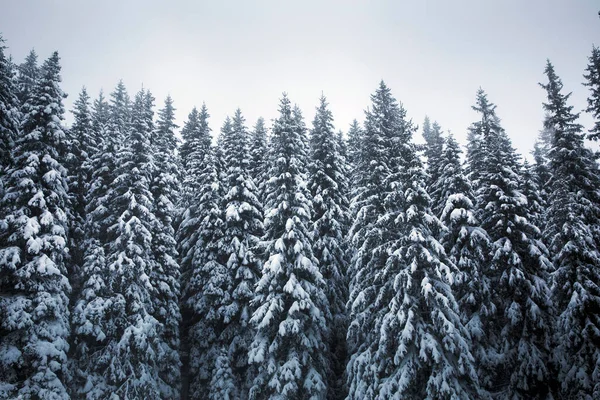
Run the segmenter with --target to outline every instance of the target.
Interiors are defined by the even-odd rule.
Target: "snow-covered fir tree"
[[[548,116],[544,125],[553,132],[552,145],[548,154],[552,176],[549,183],[551,188],[549,206],[546,215],[547,223],[545,232],[553,257],[554,265],[552,297],[555,301],[557,312],[554,359],[558,368],[558,380],[563,398],[593,399],[600,396],[600,287],[600,255],[598,251],[598,224],[600,216],[600,200],[598,190],[600,186],[600,176],[591,151],[584,146],[583,127],[577,122],[578,115],[568,103],[570,95],[562,93],[563,85],[552,64],[548,60],[545,70],[547,82],[541,85],[546,91],[547,99],[543,106]]]
[[[347,160],[351,173],[357,167],[361,152],[361,143],[363,132],[361,127],[358,121],[355,118],[350,125],[347,135]]]
[[[588,58],[589,62],[585,70],[587,74],[583,74],[586,81],[583,84],[588,87],[590,92],[587,101],[588,106],[585,111],[591,114],[595,118],[594,125],[590,130],[587,139],[596,140],[600,139],[600,48],[593,45],[591,54]]]
[[[520,180],[521,186],[520,190],[527,200],[527,212],[533,225],[539,228],[542,233],[545,226],[545,220],[544,216],[547,205],[546,199],[547,193],[541,190],[540,179],[537,174],[536,164],[530,164],[526,159],[521,166],[519,173],[521,178]]]
[[[468,128],[467,141],[467,147],[466,160],[467,158],[466,170],[467,176],[476,192],[481,187],[480,179],[480,175],[483,170],[485,160],[484,143],[484,139],[487,134],[487,130],[494,124],[493,118],[489,113],[490,107],[484,92],[482,88],[478,88],[477,94],[478,102],[472,109],[482,115],[479,121],[475,122]]]
[[[92,118],[89,99],[85,86],[81,91],[78,98],[75,102],[73,112],[74,122],[71,128],[67,132],[67,140],[68,154],[66,160],[66,166],[68,170],[68,184],[72,207],[69,215],[70,235],[70,266],[69,271],[75,296],[78,292],[81,269],[83,262],[85,247],[86,196],[93,172],[90,160],[98,149],[96,147],[96,139],[92,127]]]
[[[249,362],[259,369],[249,396],[254,399],[281,398],[325,399],[327,392],[327,375],[329,368],[326,353],[327,326],[329,306],[325,292],[325,282],[312,251],[313,246],[310,225],[311,212],[310,195],[306,184],[308,148],[300,112],[292,110],[289,98],[284,94],[280,102],[278,118],[274,121],[270,146],[271,159],[273,163],[270,167],[267,187],[264,242],[268,258],[262,269],[262,276],[257,284],[254,302],[255,310],[251,319],[256,331],[249,355]]]
[[[225,195],[223,199],[222,208],[224,212],[224,234],[220,242],[220,250],[226,263],[225,273],[229,276],[224,280],[229,283],[225,289],[228,293],[224,294],[223,302],[214,312],[219,316],[221,328],[215,343],[221,354],[216,354],[213,376],[213,382],[217,376],[223,377],[217,386],[211,385],[210,396],[215,399],[232,398],[247,398],[252,375],[248,370],[248,352],[254,336],[250,321],[252,310],[250,303],[254,296],[254,288],[260,275],[261,261],[255,254],[259,240],[263,233],[262,218],[262,206],[257,195],[257,189],[250,174],[249,165],[250,154],[249,150],[250,138],[241,111],[237,109],[230,124],[225,124],[222,134],[221,142],[226,180],[223,182]],[[222,384],[226,376],[230,380],[228,384]]]
[[[138,92],[131,110],[124,86],[121,82],[112,96],[111,112],[107,131],[112,135],[105,138],[102,148],[103,156],[99,161],[104,174],[96,174],[90,193],[93,208],[88,219],[91,236],[83,270],[84,278],[82,291],[74,312],[73,324],[76,334],[79,382],[76,392],[91,399],[105,398],[114,394],[124,399],[146,398],[151,399],[161,398],[161,381],[157,371],[159,323],[152,314],[152,299],[157,294],[149,279],[154,267],[151,230],[157,220],[152,212],[153,197],[150,191],[152,158],[149,129],[143,91]],[[124,141],[121,147],[115,141],[116,137]]]
[[[351,399],[449,397],[458,398],[476,394],[478,390],[477,378],[468,345],[468,336],[461,322],[451,288],[457,269],[448,261],[443,248],[433,234],[442,230],[441,222],[431,214],[428,195],[425,190],[425,173],[416,153],[416,146],[410,142],[415,127],[406,117],[406,111],[391,95],[389,88],[383,82],[372,97],[373,105],[367,114],[363,144],[364,159],[360,162],[371,177],[377,173],[384,182],[371,187],[372,195],[364,187],[360,196],[365,196],[362,219],[367,215],[364,205],[378,201],[381,210],[366,232],[371,242],[372,249],[359,248],[357,254],[365,253],[366,262],[361,266],[359,257],[355,257],[356,276],[362,274],[362,279],[353,278],[351,300],[352,322],[349,333],[349,340],[355,347],[347,369]]]
[[[220,330],[222,319],[219,313],[221,306],[229,302],[227,289],[231,284],[226,268],[226,260],[219,243],[223,237],[224,225],[220,187],[214,146],[203,158],[203,164],[199,166],[197,179],[198,187],[197,198],[194,208],[195,223],[197,227],[197,233],[190,249],[191,257],[190,268],[182,282],[182,313],[187,322],[184,326],[184,340],[188,347],[184,348],[189,355],[189,364],[184,371],[188,376],[189,388],[184,388],[189,399],[203,398],[210,392],[211,376],[218,348],[214,346]],[[189,221],[184,221],[182,225]]]
[[[2,194],[2,181],[6,168],[12,164],[13,150],[15,142],[18,136],[21,119],[20,106],[17,96],[17,89],[15,79],[15,72],[12,64],[5,53],[4,40],[0,34],[0,197]]]
[[[446,398],[450,399],[485,398],[480,390],[473,357],[470,351],[469,335],[460,318],[458,306],[451,287],[460,276],[456,266],[448,259],[442,246],[435,237],[436,232],[442,231],[441,222],[433,215],[429,206],[429,197],[425,189],[425,174],[415,152],[413,160],[405,160],[405,166],[408,170],[408,179],[395,187],[402,192],[404,210],[395,218],[394,225],[401,230],[400,237],[386,245],[389,256],[383,269],[375,281],[378,291],[376,299],[378,336],[371,367],[376,370],[376,398]]]
[[[423,138],[425,139],[424,154],[427,163],[426,166],[426,189],[431,199],[430,206],[435,216],[439,217],[445,205],[445,200],[442,199],[442,195],[435,186],[439,179],[442,167],[441,162],[441,156],[444,146],[444,139],[443,139],[440,125],[435,121],[430,126],[429,118],[426,117],[423,130]]]
[[[249,150],[249,158],[250,156],[248,167],[249,174],[253,179],[258,192],[256,194],[262,205],[264,203],[264,195],[267,177],[268,166],[267,153],[267,130],[264,119],[261,116],[257,121],[250,135]]]
[[[95,361],[93,354],[104,347],[103,342],[106,337],[106,328],[111,326],[111,321],[107,320],[112,302],[109,286],[109,272],[106,265],[105,254],[105,245],[107,244],[108,210],[106,203],[116,164],[116,145],[111,136],[107,135],[110,117],[109,106],[101,93],[94,102],[92,114],[92,128],[93,142],[97,148],[83,164],[82,169],[91,171],[90,181],[86,184],[85,209],[86,217],[84,225],[83,258],[83,265],[77,277],[80,286],[74,297],[75,301],[71,321],[73,329],[71,359],[74,380],[71,385],[71,393],[78,397],[82,392],[89,391],[90,385],[100,385],[103,379],[94,368]]]
[[[88,230],[88,235],[93,231],[95,236],[100,240],[99,244],[103,246],[107,243],[107,233],[108,227],[115,223],[116,216],[107,206],[107,197],[110,192],[111,186],[116,177],[116,171],[118,166],[117,153],[124,144],[129,131],[131,120],[131,108],[129,96],[123,82],[121,80],[111,94],[110,103],[104,102],[102,92],[94,104],[93,121],[93,131],[99,150],[90,156],[92,176],[87,195],[87,209],[88,219],[91,225]]]
[[[189,157],[190,161],[187,165],[195,172],[195,180],[191,183],[194,188],[193,200],[190,204],[180,228],[181,239],[189,246],[187,258],[183,258],[183,262],[187,263],[182,280],[182,312],[187,322],[184,326],[184,341],[187,347],[183,351],[189,355],[189,364],[184,364],[187,382],[184,391],[188,398],[202,398],[210,395],[212,384],[212,374],[217,358],[225,349],[219,348],[217,341],[223,328],[223,306],[231,302],[229,289],[233,283],[227,269],[227,261],[222,244],[225,226],[222,195],[223,187],[220,171],[221,161],[217,147],[210,147],[210,137],[206,120],[208,115],[204,106],[198,118],[198,128],[192,139],[196,141]],[[229,116],[221,129],[221,136],[232,129]],[[230,389],[231,384],[222,384]]]
[[[38,58],[37,53],[32,49],[22,64],[18,65],[17,86],[17,97],[22,107],[25,107],[25,105],[33,93],[33,91],[41,72],[37,62]],[[26,108],[22,110],[26,113]]]
[[[25,106],[21,133],[16,140],[13,165],[7,171],[5,192],[0,207],[0,398],[44,399],[69,399],[66,384],[70,378],[67,363],[68,341],[70,332],[68,307],[70,287],[66,265],[68,234],[67,210],[69,203],[67,184],[67,172],[59,157],[66,139],[62,124],[64,109],[62,102],[65,96],[60,87],[59,54],[55,52],[42,66],[39,77]]]
[[[153,209],[156,220],[152,230],[152,246],[155,267],[150,275],[150,282],[157,292],[153,298],[153,315],[161,325],[159,333],[160,342],[158,358],[159,375],[164,384],[161,388],[161,398],[179,398],[181,381],[179,349],[180,345],[179,330],[181,316],[179,308],[180,288],[180,271],[174,230],[173,226],[180,184],[180,174],[176,151],[177,147],[176,128],[173,101],[169,95],[165,100],[164,107],[159,111],[156,126],[152,133],[152,151],[154,155],[154,171],[150,188],[154,202]],[[150,96],[146,95],[146,112],[151,116],[151,105]]]
[[[159,349],[159,323],[153,315],[153,299],[157,292],[150,277],[155,266],[152,250],[152,229],[156,222],[156,216],[152,213],[153,197],[150,189],[153,158],[150,139],[151,133],[147,121],[146,93],[142,90],[136,94],[131,113],[131,124],[123,138],[125,142],[117,154],[116,178],[111,184],[108,200],[109,212],[116,216],[115,223],[109,227],[106,260],[109,272],[110,289],[114,294],[114,303],[111,309],[112,329],[111,335],[106,337],[105,353],[97,359],[96,367],[105,378],[106,388],[94,387],[91,392],[104,390],[108,393],[115,394],[124,399],[161,399],[161,381],[158,375]]]
[[[326,292],[330,309],[331,319],[328,323],[330,334],[328,343],[332,369],[328,382],[330,399],[345,398],[344,375],[346,359],[346,350],[345,341],[347,326],[345,303],[348,297],[346,274],[348,259],[346,238],[349,222],[348,198],[347,200],[348,185],[345,168],[345,160],[341,154],[340,141],[333,128],[333,117],[325,97],[322,95],[313,123],[313,127],[310,133],[310,161],[308,186],[311,192],[313,209],[313,251],[326,284]]]
[[[182,168],[183,192],[181,196],[179,208],[182,212],[181,221],[178,226],[176,236],[181,274],[180,284],[182,295],[180,303],[182,316],[181,334],[182,343],[181,350],[182,372],[182,398],[188,398],[190,378],[190,351],[192,344],[187,339],[190,327],[198,322],[198,316],[195,311],[194,301],[201,295],[203,281],[198,281],[196,285],[192,280],[194,274],[199,275],[194,270],[200,268],[193,263],[202,221],[201,201],[208,201],[207,195],[212,195],[212,186],[213,178],[210,171],[213,166],[209,163],[211,156],[211,136],[208,121],[209,116],[207,108],[203,103],[200,113],[195,107],[190,113],[181,131],[183,141],[180,150]]]
[[[20,110],[20,104],[17,95],[17,88],[15,78],[15,69],[10,60],[4,53],[6,46],[4,46],[4,40],[0,34],[0,198],[2,198],[4,187],[3,180],[4,182],[5,169],[12,164],[13,150],[19,131],[22,116]]]
[[[533,182],[538,186],[538,189],[536,197],[539,202],[539,206],[543,209],[547,209],[551,188],[548,186],[551,176],[548,154],[551,146],[551,138],[553,134],[551,130],[546,128],[544,128],[540,131],[531,154],[533,157],[533,163],[531,164],[529,173]],[[537,226],[544,232],[546,220],[541,212]],[[547,115],[544,119],[548,119]]]
[[[211,144],[211,130],[208,124],[209,115],[207,107],[204,103],[199,112],[195,106],[190,113],[189,112],[188,118],[181,131],[183,141],[179,149],[182,173],[182,183],[183,189],[179,199],[180,203],[179,206],[183,214],[182,218],[187,219],[186,214],[191,206],[192,207],[198,191],[199,184],[197,178],[198,168],[203,168],[203,158],[208,155]],[[182,262],[187,256],[184,243],[179,240],[179,251]],[[191,234],[194,228],[190,226],[184,237],[191,238]],[[178,229],[184,228],[178,225]],[[181,267],[185,269],[184,263]],[[189,217],[193,219],[193,215]]]
[[[436,187],[444,204],[440,218],[447,228],[441,240],[448,256],[460,272],[456,277],[453,288],[461,319],[471,339],[471,350],[482,386],[486,385],[493,371],[489,361],[490,353],[488,334],[484,329],[484,321],[494,315],[495,306],[491,300],[491,292],[488,267],[490,258],[491,241],[487,233],[481,226],[475,215],[475,195],[464,173],[461,162],[461,150],[453,135],[446,137],[444,150],[440,157],[441,173]]]
[[[549,362],[551,319],[551,303],[548,282],[551,266],[546,248],[542,242],[539,228],[532,224],[532,217],[528,212],[528,202],[521,189],[518,158],[495,112],[495,105],[488,101],[486,93],[479,89],[475,109],[480,113],[480,119],[471,126],[470,131],[482,133],[480,144],[484,162],[479,173],[479,188],[476,193],[478,212],[483,227],[488,233],[492,241],[491,259],[489,273],[492,290],[492,299],[496,308],[496,316],[488,319],[485,328],[492,346],[498,353],[494,373],[488,388],[503,398],[544,398],[552,378]],[[477,167],[470,165],[471,172]]]
[[[393,170],[392,163],[396,140],[403,132],[399,132],[400,109],[389,88],[382,81],[375,93],[371,95],[372,108],[366,111],[365,129],[360,136],[360,145],[353,173],[351,209],[353,223],[349,233],[354,255],[348,270],[350,281],[348,306],[349,324],[347,336],[348,349],[350,357],[347,368],[347,382],[350,398],[373,398],[376,390],[376,383],[371,366],[374,345],[378,334],[375,324],[375,300],[377,293],[375,279],[386,260],[385,255],[374,250],[381,247],[389,238],[389,232],[381,232],[378,218],[386,212],[386,199],[390,188],[386,186],[390,175]]]

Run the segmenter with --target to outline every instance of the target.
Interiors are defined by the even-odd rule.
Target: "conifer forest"
[[[154,99],[149,87],[130,93],[122,80],[109,91],[90,94],[83,86],[72,109],[65,109],[59,52],[38,55],[34,50],[22,61],[11,58],[6,40],[0,48],[0,399],[67,400],[242,399],[339,400],[410,399],[600,399],[600,173],[596,141],[600,140],[600,48],[592,47],[579,83],[585,86],[588,108],[578,111],[571,103],[570,92],[550,60],[539,65],[539,92],[544,94],[539,136],[530,154],[518,154],[502,124],[502,109],[482,88],[472,94],[472,108],[476,113],[464,146],[432,119],[414,122],[386,82],[373,82],[371,98],[364,98],[364,112],[345,130],[334,129],[334,116],[326,96],[315,93],[314,112],[306,116],[285,92],[280,95],[276,119],[248,121],[238,107],[223,122],[210,119],[210,104],[199,103],[178,126],[175,117],[177,98]],[[580,113],[594,120],[591,130],[581,124]]]

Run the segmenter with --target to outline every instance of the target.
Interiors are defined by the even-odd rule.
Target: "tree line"
[[[326,97],[321,96],[311,126],[284,92],[279,102],[279,113],[270,125],[260,117],[251,129],[238,108],[213,135],[207,105],[192,110],[178,133],[171,96],[157,112],[151,91],[142,88],[131,99],[122,81],[107,98],[102,92],[92,101],[84,86],[73,106],[73,125],[66,127],[58,52],[39,65],[34,50],[18,65],[0,48],[0,399],[452,399],[592,399],[600,397],[600,181],[597,156],[585,143],[600,138],[600,49],[593,47],[583,78],[589,92],[587,112],[594,117],[594,127],[585,131],[551,62],[547,62],[541,87],[547,94],[543,124],[530,163],[515,151],[487,94],[479,88],[473,108],[478,116],[468,129],[466,150],[437,123],[426,118],[421,129],[425,144],[415,144],[413,137],[419,129],[383,80],[373,93],[362,124],[355,119],[346,133],[336,131]]]

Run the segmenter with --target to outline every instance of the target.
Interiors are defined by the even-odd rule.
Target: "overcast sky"
[[[334,114],[336,128],[346,130],[353,118],[364,121],[364,111],[381,78],[385,80],[415,123],[421,125],[426,114],[464,143],[467,127],[477,118],[471,108],[478,87],[485,88],[518,151],[528,154],[541,127],[544,91],[536,84],[542,80],[546,57],[552,61],[567,90],[573,92],[572,103],[577,111],[584,109],[587,93],[582,77],[593,43],[600,46],[600,3],[596,0],[551,0],[325,1],[154,1],[4,0],[0,14],[0,29],[15,60],[20,63],[33,47],[42,61],[57,49],[62,59],[63,88],[69,95],[65,103],[68,111],[83,84],[94,98],[101,88],[110,93],[119,79],[123,79],[132,97],[143,86],[152,90],[159,108],[168,93],[174,98],[179,126],[183,123],[192,107],[207,102],[214,132],[219,129],[225,117],[240,107],[250,127],[260,115],[269,121],[277,115],[278,101],[283,90],[303,109],[309,127],[321,92],[327,96]],[[592,120],[587,115],[580,121],[589,128]]]

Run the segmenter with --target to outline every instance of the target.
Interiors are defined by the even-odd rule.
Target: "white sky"
[[[541,126],[544,91],[536,84],[542,80],[546,57],[551,59],[567,90],[573,92],[571,104],[582,111],[588,94],[582,77],[593,42],[600,46],[600,3],[596,0],[558,0],[314,1],[152,1],[4,0],[0,14],[0,29],[15,60],[19,62],[35,47],[41,62],[57,49],[63,61],[63,88],[69,95],[65,103],[69,111],[83,84],[94,99],[101,87],[108,94],[122,77],[132,97],[142,84],[153,92],[158,109],[169,92],[176,103],[178,124],[182,125],[193,105],[208,104],[213,132],[219,129],[226,115],[240,107],[250,127],[260,115],[269,121],[276,116],[280,93],[287,91],[292,101],[299,104],[310,127],[321,91],[328,97],[337,128],[345,131],[353,118],[362,121],[372,93],[383,78],[416,124],[421,125],[426,114],[464,143],[467,128],[477,115],[471,110],[478,86],[485,88],[518,151],[528,154]],[[590,128],[591,117],[585,115],[580,122]]]

